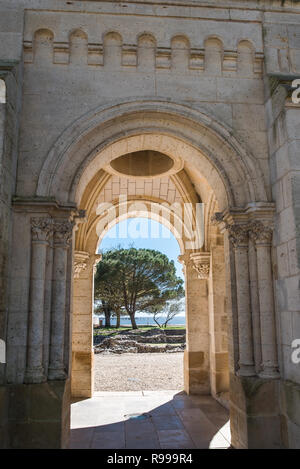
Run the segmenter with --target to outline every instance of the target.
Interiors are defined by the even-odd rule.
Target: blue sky
[[[177,275],[184,280],[184,276],[182,270],[182,266],[178,261],[178,256],[180,253],[180,249],[177,241],[170,231],[158,222],[144,218],[130,218],[119,223],[108,232],[103,239],[99,247],[99,251],[104,251],[111,248],[120,246],[126,248],[133,246],[137,248],[143,248],[159,250],[166,255],[170,259],[174,261],[177,273]]]

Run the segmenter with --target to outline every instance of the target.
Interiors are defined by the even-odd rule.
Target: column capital
[[[35,242],[44,242],[48,241],[49,238],[52,233],[53,225],[53,221],[51,218],[47,217],[34,217],[32,218],[31,219],[31,225],[32,241]]]
[[[79,278],[81,272],[87,270],[85,269],[93,268],[94,274],[96,273],[96,269],[97,265],[100,261],[102,258],[102,254],[90,254],[89,252],[83,251],[74,251],[73,270],[73,274],[74,278]]]
[[[178,256],[178,260],[183,266],[187,266],[189,264],[190,260],[190,254],[186,252],[185,253]]]
[[[197,251],[195,252],[186,252],[178,257],[179,262],[186,266],[186,267],[190,267],[196,271],[199,279],[207,279],[209,275],[210,269],[210,252]]]
[[[102,258],[102,254],[94,254],[91,256],[92,258],[93,272],[95,276],[96,272],[98,263],[100,262]]]
[[[272,240],[273,231],[273,227],[270,223],[266,224],[261,221],[253,221],[250,225],[249,229],[249,233],[250,237],[254,240],[257,245],[270,245]]]
[[[74,222],[67,219],[61,219],[57,218],[53,220],[53,222],[54,244],[58,245],[62,245],[60,246],[68,248],[71,242],[73,232]]]
[[[81,272],[87,269],[88,264],[90,256],[91,255],[87,252],[83,251],[74,251],[73,270],[73,274],[74,278],[79,278]]]
[[[228,225],[227,228],[229,235],[229,239],[235,248],[242,247],[248,247],[249,235],[249,224],[235,224],[231,225]]]
[[[190,254],[190,258],[192,262],[192,266],[193,268],[197,273],[198,278],[201,279],[206,279],[209,277],[210,269],[210,253],[208,252],[195,252]]]

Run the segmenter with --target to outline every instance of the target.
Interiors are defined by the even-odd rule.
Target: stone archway
[[[69,380],[71,370],[69,324],[73,286],[75,295],[79,280],[91,299],[84,303],[91,317],[92,295],[92,271],[96,246],[97,233],[92,228],[97,220],[97,198],[111,177],[109,167],[113,160],[130,152],[145,151],[159,152],[173,159],[184,174],[167,174],[180,195],[181,203],[191,203],[193,207],[199,201],[205,204],[205,243],[196,249],[185,249],[182,255],[187,281],[187,309],[189,317],[189,343],[185,361],[186,371],[186,391],[208,393],[212,388],[214,395],[228,388],[228,370],[223,366],[228,357],[222,347],[222,318],[225,314],[225,295],[228,321],[228,334],[231,426],[234,447],[249,447],[258,441],[266,423],[275,422],[276,432],[280,421],[276,403],[267,417],[257,403],[266,387],[276,396],[277,361],[270,246],[272,234],[273,204],[269,200],[258,164],[249,152],[243,148],[224,126],[197,110],[179,103],[171,103],[164,100],[147,100],[118,103],[98,109],[82,118],[64,132],[49,153],[40,173],[35,200],[15,200],[15,218],[22,221],[32,247],[31,266],[35,274],[28,282],[30,291],[36,291],[33,280],[38,279],[46,298],[51,288],[52,320],[51,337],[47,328],[42,329],[43,317],[49,317],[51,311],[45,309],[45,298],[32,297],[31,312],[39,308],[40,315],[29,314],[29,331],[40,330],[40,337],[29,334],[26,344],[29,351],[27,362],[20,365],[20,376],[24,373],[27,383],[41,383],[46,379],[50,386]],[[77,330],[79,342],[77,351],[73,334],[73,369],[79,376],[91,369],[92,354],[89,321],[86,317],[85,330]],[[160,203],[167,198],[143,192],[136,195]],[[74,224],[79,226],[71,250],[70,241]],[[73,252],[77,255],[75,267],[76,281],[72,281]],[[51,368],[45,368],[45,351],[49,352]],[[84,395],[91,395],[92,387],[85,386]],[[64,412],[68,405],[64,395],[61,408]],[[205,320],[199,320],[199,303]],[[214,372],[209,377],[209,361]],[[85,339],[87,348],[80,349]],[[86,217],[87,223],[78,225]],[[279,440],[275,434],[275,447]],[[226,295],[224,288],[226,270]],[[112,193],[110,202],[115,203]],[[254,409],[249,416],[249,408]]]

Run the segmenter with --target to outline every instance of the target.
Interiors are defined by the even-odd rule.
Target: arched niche
[[[172,69],[179,70],[186,70],[189,68],[190,52],[190,41],[186,36],[182,35],[176,35],[171,40],[171,65]]]
[[[115,32],[109,32],[104,35],[103,41],[104,61],[104,67],[111,69],[118,69],[121,67],[122,59],[122,41],[123,43],[122,37],[119,33]]]
[[[88,43],[88,39],[87,35],[84,31],[80,29],[76,29],[71,32],[69,37],[70,47],[70,63],[77,65],[86,65],[87,63]]]
[[[42,64],[53,63],[53,46],[54,34],[51,30],[47,29],[40,29],[35,32],[34,37],[34,62],[38,64],[40,63]]]

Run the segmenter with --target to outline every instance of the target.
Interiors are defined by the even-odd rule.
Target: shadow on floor
[[[191,449],[197,448],[226,449],[230,447],[229,412],[210,396],[187,396],[184,392],[170,391],[138,391],[136,392],[97,392],[92,399],[82,399],[74,401],[71,408],[71,431],[70,448],[117,449]]]

